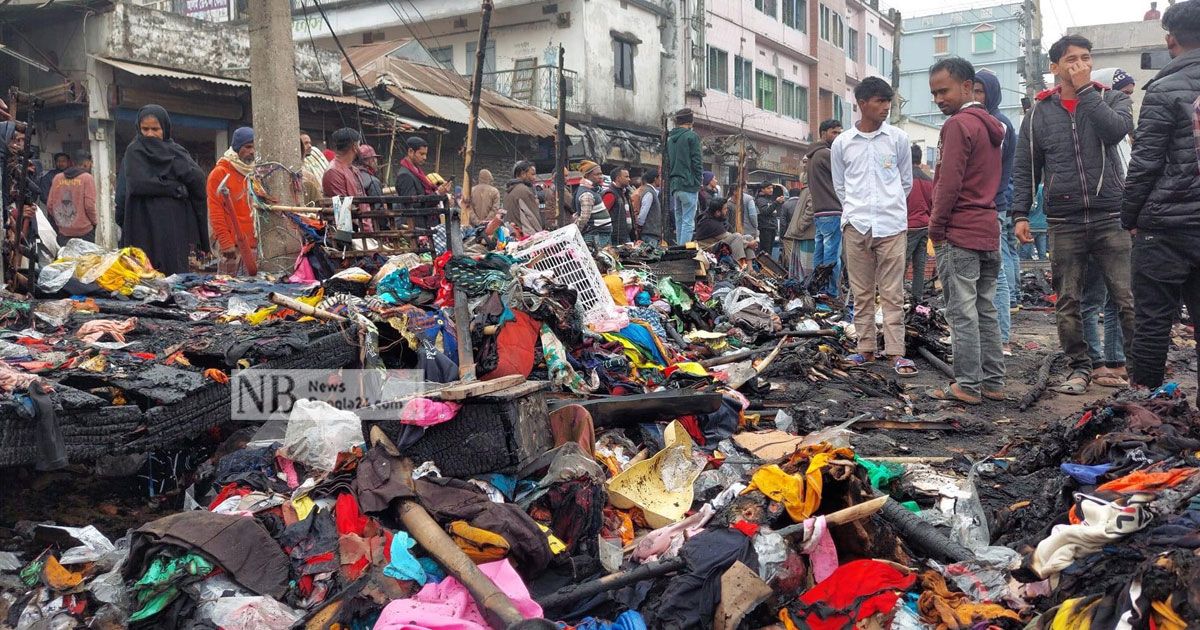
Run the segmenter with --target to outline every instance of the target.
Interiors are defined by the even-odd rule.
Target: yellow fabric
[[[1173,607],[1172,598],[1170,595],[1166,601],[1154,601],[1151,603],[1152,613],[1156,626],[1159,630],[1187,630],[1187,624],[1178,614]]]
[[[624,306],[628,306],[628,302],[624,288],[624,282],[618,274],[606,274],[603,278],[605,284],[617,305]]]
[[[837,449],[812,454],[804,476],[790,475],[777,465],[765,466],[754,473],[750,485],[742,494],[757,490],[773,500],[783,503],[793,521],[798,523],[813,515],[819,506],[823,489],[822,469],[834,458],[851,459],[854,453],[848,449]]]
[[[547,535],[548,544],[552,554],[557,555],[567,550],[566,545],[555,535],[551,531],[547,526],[538,523],[538,527]]]
[[[292,505],[299,521],[304,521],[315,506],[315,502],[309,496],[304,496],[297,499],[292,499]]]
[[[696,362],[680,362],[673,365],[677,370],[688,375],[700,377],[704,377],[709,375],[708,371],[703,366]]]
[[[465,521],[453,521],[450,526],[450,533],[451,537],[459,548],[476,563],[496,561],[507,556],[510,548],[509,543],[501,536],[490,531],[474,527]]]
[[[1092,617],[1090,609],[1101,599],[1095,599],[1089,604],[1083,605],[1081,597],[1064,601],[1060,606],[1051,625],[1051,630],[1090,630]]]
[[[790,616],[789,612],[786,608],[782,608],[779,612],[779,618],[786,630],[798,630],[797,626],[795,625]]]
[[[964,593],[950,590],[942,576],[935,571],[930,570],[923,573],[921,577],[923,588],[918,601],[918,609],[922,622],[936,630],[956,630],[970,627],[978,621],[993,621],[1002,618],[1020,621],[1020,617],[1017,613],[998,604],[985,602],[974,602]]]
[[[119,292],[125,295],[130,295],[135,287],[144,279],[163,278],[162,274],[155,270],[144,252],[137,247],[127,247],[103,256],[86,256],[78,258],[76,278],[86,283],[94,282],[106,290]]]
[[[645,357],[639,347],[631,341],[618,335],[610,333],[603,333],[602,337],[605,341],[618,343],[624,348],[624,353],[633,365],[638,368],[648,368],[663,369],[665,366],[652,362]]]

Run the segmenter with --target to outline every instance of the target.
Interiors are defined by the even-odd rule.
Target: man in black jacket
[[[1147,85],[1134,144],[1121,215],[1122,226],[1134,233],[1133,264],[1137,324],[1130,353],[1133,384],[1153,388],[1162,384],[1171,331],[1182,300],[1194,318],[1200,311],[1200,167],[1198,160],[1200,130],[1196,107],[1200,104],[1200,0],[1188,0],[1169,7],[1161,19],[1172,61]]]
[[[1053,284],[1058,297],[1055,307],[1059,341],[1070,362],[1071,374],[1058,391],[1075,395],[1087,393],[1093,367],[1085,340],[1080,309],[1085,274],[1089,263],[1100,266],[1109,293],[1118,307],[1128,355],[1134,322],[1130,275],[1131,240],[1118,221],[1125,181],[1118,146],[1133,129],[1131,97],[1091,81],[1091,42],[1077,35],[1066,35],[1050,47],[1051,71],[1058,78],[1058,86],[1037,95],[1035,104],[1023,120],[1014,167],[1014,213],[1017,238],[1024,243],[1033,242],[1028,220],[1039,183],[1044,185],[1044,198],[1051,242]]]

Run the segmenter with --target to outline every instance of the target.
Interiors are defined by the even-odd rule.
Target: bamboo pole
[[[471,172],[476,146],[483,73],[490,24],[493,8],[493,0],[483,0],[481,22],[471,87],[471,96],[464,157],[463,196],[469,199],[471,192]],[[458,364],[460,380],[470,381],[476,378],[469,326],[470,316],[465,292],[456,285],[453,292],[455,301],[454,310],[455,327],[458,340]],[[460,257],[464,253],[462,241],[460,218],[458,213],[452,210],[447,214],[447,233],[452,255]]]
[[[738,234],[743,233],[743,218],[744,214],[743,201],[745,193],[745,165],[746,157],[745,136],[744,130],[740,137],[739,149],[738,176],[737,186],[735,192],[737,196],[735,203],[736,212],[735,216],[734,229]]]
[[[611,574],[590,582],[572,585],[538,600],[544,609],[555,609],[603,592],[611,591],[626,585],[680,571],[686,568],[686,563],[682,558],[677,557],[671,559],[648,563],[626,572]],[[874,499],[825,515],[826,523],[833,525],[839,525],[864,519],[880,511],[888,500],[887,496]],[[803,523],[781,529],[777,532],[785,536],[802,532]]]
[[[347,321],[347,318],[328,311],[305,304],[287,296],[272,291],[268,296],[269,301],[277,305],[294,310],[302,314],[327,321],[343,322]]]
[[[556,225],[564,202],[567,197],[566,178],[567,158],[566,135],[566,89],[565,66],[565,48],[560,44],[558,53],[557,80],[557,116],[555,146],[555,171],[553,180],[556,194],[556,199],[554,211]]]

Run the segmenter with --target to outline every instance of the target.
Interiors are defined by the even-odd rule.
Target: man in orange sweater
[[[222,260],[222,266],[236,268],[241,260],[235,228],[231,222],[223,205],[225,199],[219,190],[222,183],[228,188],[236,220],[236,228],[244,236],[250,248],[255,248],[257,244],[249,192],[250,178],[253,174],[255,157],[254,132],[250,127],[241,127],[233,132],[231,146],[218,161],[207,180],[207,199],[211,232],[219,244]]]

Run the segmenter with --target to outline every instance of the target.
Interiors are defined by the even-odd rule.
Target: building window
[[[767,111],[778,112],[777,108],[776,77],[765,73],[761,71],[756,71],[756,96],[755,101],[756,107]]]
[[[787,117],[800,120],[808,120],[808,91],[806,87],[785,80],[781,82],[780,99],[780,113]]]
[[[877,61],[877,40],[876,35],[868,34],[866,44],[866,62],[868,66],[875,67],[879,67],[879,63]]]
[[[728,53],[722,50],[708,46],[707,67],[707,88],[721,92],[728,92]]]
[[[807,27],[807,0],[783,0],[783,22],[787,26],[800,31],[806,31]]]
[[[890,76],[891,58],[891,52],[881,46],[879,48],[879,62],[878,67],[884,77]]]
[[[453,46],[446,46],[446,47],[430,49],[429,53],[434,60],[444,68],[452,70],[454,69],[453,58]]]
[[[754,78],[752,61],[743,58],[739,56],[735,56],[734,67],[734,95],[738,98],[749,100],[754,98],[753,80]]]
[[[822,4],[820,7],[820,16],[821,20],[820,29],[820,34],[821,38],[833,44],[839,48],[844,48],[845,29],[845,25],[842,18],[839,14]]]
[[[857,30],[852,28],[848,28],[847,47],[847,55],[850,60],[857,62],[859,59],[859,34]]]
[[[634,70],[633,59],[636,46],[631,42],[614,37],[613,41],[614,57],[614,78],[616,87],[630,90],[634,89]]]
[[[776,7],[776,0],[755,0],[755,8],[760,11],[774,18],[777,14]]]
[[[495,41],[490,41],[485,48],[483,75],[483,87],[495,90],[497,77],[496,70],[496,62]],[[470,78],[474,75],[476,59],[477,42],[468,42],[466,46],[466,76]]]
[[[984,24],[972,30],[972,53],[986,53],[995,52],[996,48],[996,32],[994,27]]]
[[[842,98],[834,93],[833,97],[832,110],[832,118],[837,120],[845,124],[845,120],[843,118],[844,103]]]
[[[934,55],[945,55],[949,54],[949,34],[939,34],[934,36]]]
[[[384,41],[386,39],[384,31],[368,31],[363,33],[362,34],[362,43],[365,45]]]

